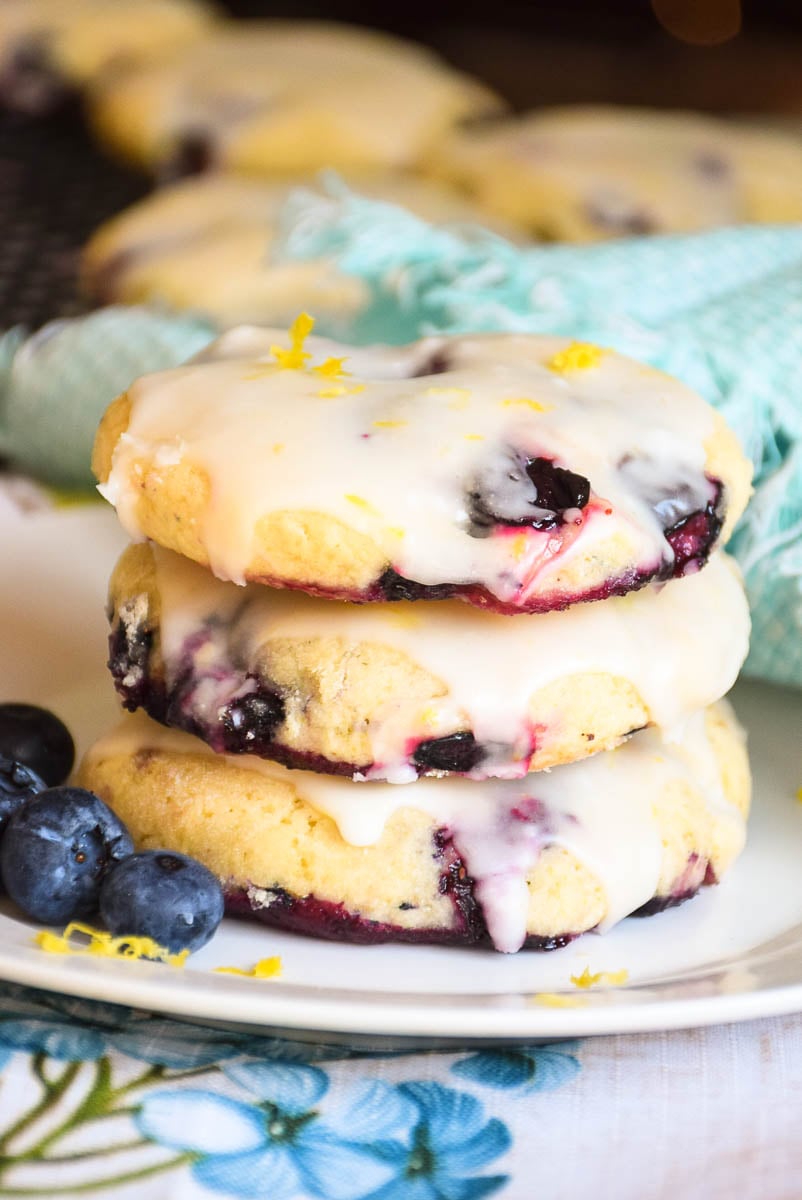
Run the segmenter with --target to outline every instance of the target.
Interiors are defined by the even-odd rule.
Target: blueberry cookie
[[[357,278],[342,273],[326,262],[270,263],[270,255],[281,207],[294,186],[316,187],[315,176],[301,176],[289,181],[254,180],[223,174],[195,177],[158,190],[103,225],[84,248],[81,271],[84,292],[99,303],[152,303],[204,312],[225,328],[239,323],[286,324],[304,307],[327,315],[328,322],[351,319],[369,300],[368,288]],[[371,197],[403,206],[424,219],[436,223],[484,225],[509,238],[520,238],[520,232],[493,218],[443,184],[413,176],[384,172],[348,178],[348,186]]]
[[[134,539],[147,537],[210,568],[221,579],[260,582],[358,601],[459,598],[501,612],[543,612],[620,593],[696,570],[727,536],[749,497],[750,468],[729,428],[699,396],[669,377],[613,352],[556,338],[504,334],[433,338],[401,347],[348,348],[320,340],[303,341],[310,322],[298,319],[290,336],[246,327],[228,333],[191,365],[141,378],[108,409],[97,433],[93,465],[103,492]]]
[[[371,942],[393,940],[491,945],[508,953],[523,947],[554,949],[589,929],[605,929],[629,914],[652,912],[679,902],[721,878],[743,846],[750,788],[749,771],[741,733],[728,707],[719,706],[688,721],[681,740],[664,743],[655,731],[642,731],[617,750],[518,781],[419,780],[407,788],[381,783],[355,783],[318,774],[291,771],[252,756],[236,759],[213,754],[198,738],[161,727],[139,713],[91,748],[82,765],[81,780],[111,805],[131,831],[139,849],[165,847],[195,856],[221,878],[229,911],[298,932],[335,939]]]
[[[205,0],[2,0],[0,7],[0,99],[5,105],[34,114],[55,108],[70,92],[87,87],[109,70],[152,61],[206,35],[217,18],[213,5]]]
[[[538,236],[560,241],[585,242],[621,237],[699,230],[753,221],[770,222],[802,221],[802,141],[777,131],[757,129],[700,115],[621,108],[578,107],[537,111],[453,134],[432,159],[432,171],[461,185],[484,206],[506,219],[514,220]]]
[[[717,554],[704,572],[631,596],[513,620],[455,603],[354,606],[252,585],[238,589],[188,560],[147,543],[127,548],[110,582],[110,668],[125,707],[143,709],[162,723],[195,734],[220,753],[255,754],[296,767],[399,783],[429,774],[458,773],[477,778],[516,777],[611,748],[633,729],[652,723],[668,728],[725,694],[734,681],[747,650],[749,619],[745,596],[733,564]]]
[[[459,120],[499,108],[499,102],[485,87],[443,63],[432,51],[391,35],[338,23],[267,21],[233,23],[164,61],[109,79],[93,93],[90,116],[97,134],[111,150],[152,171],[173,176],[219,167],[260,174],[290,173],[329,166],[347,169],[414,166],[435,142]]]

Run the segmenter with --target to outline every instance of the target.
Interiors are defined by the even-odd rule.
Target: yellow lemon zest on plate
[[[544,992],[533,994],[530,998],[531,1002],[545,1007],[558,1008],[573,1008],[585,1006],[586,1001],[580,997],[555,993]]]
[[[365,384],[348,386],[342,384],[322,389],[316,393],[318,397],[325,399],[357,394],[365,390]]]
[[[274,345],[270,347],[270,351],[281,369],[303,370],[311,354],[303,349],[306,340],[314,327],[315,321],[309,314],[302,312],[293,322],[289,331],[291,345],[289,349]]]
[[[344,369],[343,365],[346,361],[346,357],[329,357],[319,364],[311,368],[312,372],[326,378],[334,379],[338,379],[351,374]]]
[[[274,443],[271,448],[274,454],[278,454],[282,452],[285,447],[285,443]]]
[[[564,350],[557,353],[546,363],[547,368],[558,373],[564,373],[576,370],[584,370],[597,366],[606,350],[590,343],[573,342]]]
[[[110,933],[96,929],[81,922],[70,922],[61,935],[48,931],[42,931],[35,935],[35,942],[45,952],[59,954],[86,954],[113,958],[136,959],[144,958],[161,961],[175,967],[183,966],[189,954],[188,949],[174,954],[149,937],[123,936],[115,937]],[[75,945],[71,939],[77,934],[83,935],[89,939],[88,943]]]
[[[501,401],[501,405],[506,408],[518,406],[527,407],[539,413],[545,413],[551,411],[553,406],[548,405],[528,397],[509,397]]]
[[[627,969],[611,972],[600,972],[592,974],[587,966],[579,976],[570,975],[570,982],[579,989],[588,989],[599,985],[608,986],[622,986],[628,981],[629,973]]]
[[[457,410],[464,409],[467,405],[471,395],[471,389],[453,386],[430,386],[425,390],[424,395],[434,397],[442,396],[451,397],[451,401],[447,407]]]
[[[478,434],[464,434],[464,440],[473,441],[478,441],[485,440],[484,435]]]
[[[373,515],[378,516],[378,510],[367,500],[360,496],[352,494],[344,494],[344,499],[355,506]]]
[[[409,423],[405,420],[378,420],[372,422],[373,427],[380,429],[395,429],[404,427]]]
[[[393,536],[402,540],[405,536],[405,531],[402,527],[387,527],[387,532]]]
[[[260,960],[250,969],[242,969],[237,967],[225,966],[214,968],[215,973],[221,973],[234,975],[242,977],[262,979],[279,977],[282,973],[283,967],[281,958],[277,956],[272,956],[267,958]]]

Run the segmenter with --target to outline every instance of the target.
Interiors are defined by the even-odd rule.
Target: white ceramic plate
[[[405,946],[347,946],[306,939],[230,920],[182,971],[149,963],[48,955],[32,945],[32,927],[8,906],[0,911],[0,978],[41,988],[125,1003],[198,1021],[246,1025],[306,1038],[319,1035],[369,1045],[512,1040],[677,1028],[802,1010],[802,806],[795,797],[802,783],[802,694],[743,683],[735,693],[736,706],[749,731],[756,783],[748,849],[725,882],[682,907],[646,920],[625,921],[604,937],[588,935],[557,953],[504,956],[484,951]],[[80,750],[116,716],[116,706],[106,670],[104,602],[107,578],[124,541],[112,514],[99,506],[3,520],[0,526],[0,699],[27,700],[51,705],[73,729]],[[259,981],[212,973],[219,964],[246,967],[274,953],[282,956],[284,971],[280,980]],[[628,969],[628,986],[578,992],[569,979],[587,966],[592,972]],[[551,1008],[536,996],[563,992],[576,1006]]]

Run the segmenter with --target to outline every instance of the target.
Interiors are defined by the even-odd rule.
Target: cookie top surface
[[[217,576],[240,583],[251,580],[358,600],[460,597],[504,612],[545,611],[627,590],[700,567],[745,506],[751,471],[729,429],[700,397],[671,378],[610,351],[543,336],[489,335],[428,339],[405,347],[352,349],[314,340],[303,349],[304,323],[298,322],[288,351],[286,334],[246,328],[230,332],[192,365],[142,378],[108,410],[99,428],[93,463],[104,495],[116,508],[126,530],[209,565]]]
[[[142,839],[142,830],[172,846],[194,828],[213,869],[228,881],[255,888],[286,887],[302,859],[313,872],[302,890],[320,896],[326,881],[355,907],[351,874],[364,878],[363,855],[346,854],[348,847],[363,847],[370,863],[368,886],[356,902],[362,911],[399,877],[409,885],[419,871],[430,871],[432,893],[438,892],[435,836],[456,848],[496,949],[511,952],[523,945],[531,913],[529,889],[541,862],[554,849],[566,850],[575,869],[562,876],[556,895],[568,900],[580,866],[588,869],[601,888],[602,903],[591,923],[606,929],[674,883],[694,852],[710,861],[716,879],[743,847],[750,780],[741,734],[730,709],[724,706],[689,719],[680,737],[666,743],[654,730],[640,732],[618,750],[516,781],[421,780],[407,788],[379,782],[359,784],[307,772],[290,771],[252,756],[229,759],[212,753],[201,741],[135,715],[90,749],[81,769],[82,780],[99,790]],[[312,821],[298,812],[299,800],[332,822]],[[158,770],[166,762],[170,781],[166,789]],[[199,766],[190,776],[183,773],[182,762]]]
[[[368,289],[359,279],[336,270],[328,261],[271,264],[269,258],[283,204],[293,188],[319,189],[319,179],[312,174],[274,181],[243,178],[223,173],[196,177],[159,189],[100,227],[83,250],[81,275],[84,289],[95,299],[107,303],[160,303],[210,314],[223,327],[245,322],[272,324],[289,323],[302,307],[345,321],[369,301]],[[480,225],[515,240],[521,232],[493,217],[449,187],[432,180],[390,172],[347,175],[346,186],[372,198],[400,205],[428,221]]]
[[[205,0],[3,0],[0,10],[0,69],[33,67],[36,56],[42,69],[47,68],[73,84],[86,85],[107,68],[153,60],[201,37],[210,29],[218,14],[215,6]]]
[[[484,86],[446,65],[429,49],[377,31],[337,23],[276,21],[235,22],[165,62],[112,79],[93,96],[92,115],[98,133],[109,145],[148,167],[169,166],[171,170],[225,167],[266,174],[313,169],[323,166],[354,168],[383,165],[404,167],[416,163],[429,144],[462,118],[499,108],[499,102]]]
[[[182,557],[148,544],[126,549],[110,582],[111,640],[110,667],[126,707],[142,707],[163,723],[198,734],[217,752],[257,754],[295,766],[406,784],[422,774],[461,773],[476,779],[519,776],[609,749],[635,728],[650,723],[671,728],[728,691],[747,652],[749,620],[746,599],[733,563],[717,554],[703,572],[631,595],[553,613],[507,618],[448,601],[438,604],[353,605],[252,585],[239,589]]]
[[[698,230],[752,221],[793,221],[802,219],[802,141],[773,130],[762,130],[693,113],[651,111],[643,108],[581,107],[542,110],[453,134],[431,162],[435,172],[454,178],[495,211],[548,238],[578,242],[660,233]]]

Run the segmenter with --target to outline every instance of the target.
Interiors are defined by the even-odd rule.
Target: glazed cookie
[[[248,580],[358,601],[459,597],[499,612],[542,612],[630,591],[650,582],[688,573],[703,565],[714,545],[725,540],[748,498],[750,469],[724,420],[683,384],[614,352],[550,337],[499,335],[432,338],[403,347],[348,348],[317,340],[302,348],[308,324],[298,319],[287,350],[285,335],[245,327],[227,334],[190,366],[143,377],[107,411],[98,430],[93,465],[105,495],[134,539],[148,538],[210,567],[220,579]]]
[[[0,7],[0,100],[10,107],[35,114],[53,108],[72,90],[85,88],[110,68],[118,69],[136,63],[150,62],[205,35],[217,18],[214,6],[206,0],[2,0]]]
[[[388,34],[338,23],[266,21],[234,23],[161,63],[115,76],[95,91],[90,114],[97,134],[110,149],[150,170],[173,175],[226,167],[247,173],[268,174],[298,172],[326,166],[347,169],[412,166],[456,121],[501,107],[487,88],[443,63],[432,51]]]
[[[720,706],[690,720],[681,739],[665,744],[654,730],[639,733],[620,749],[519,781],[421,780],[407,788],[379,783],[357,784],[307,772],[292,772],[254,757],[233,759],[214,754],[197,738],[158,726],[139,713],[94,746],[83,761],[80,780],[109,803],[128,826],[139,849],[167,847],[198,857],[223,881],[229,911],[296,931],[340,940],[490,943],[508,953],[523,946],[554,949],[588,929],[607,928],[630,913],[656,911],[692,896],[700,886],[718,881],[743,847],[750,783],[742,736],[728,707]]]
[[[701,115],[621,108],[578,107],[538,111],[456,133],[439,147],[431,163],[434,172],[460,185],[492,212],[519,223],[538,236],[561,241],[585,242],[618,237],[697,230],[753,221],[802,221],[802,141],[777,131],[755,129]]]
[[[125,707],[142,707],[156,720],[197,735],[218,752],[255,754],[296,767],[406,784],[420,775],[458,772],[475,778],[512,777],[575,760],[616,745],[632,730],[651,723],[671,727],[724,694],[734,681],[747,650],[749,619],[745,596],[733,564],[717,554],[705,571],[635,595],[514,620],[454,603],[355,606],[251,585],[243,589],[220,581],[191,561],[147,543],[129,547],[117,565],[110,584],[110,667]]]
[[[304,306],[327,315],[328,322],[351,319],[369,300],[368,288],[357,278],[338,271],[326,261],[271,264],[270,254],[282,205],[293,187],[317,187],[314,175],[283,181],[254,180],[223,174],[211,174],[162,188],[104,224],[94,235],[83,252],[81,272],[84,291],[99,303],[154,303],[206,313],[224,328],[240,323],[287,324]],[[401,205],[426,220],[437,223],[483,225],[508,238],[522,238],[519,230],[484,214],[480,208],[447,187],[431,180],[384,172],[377,175],[348,177],[348,186],[375,199]]]

